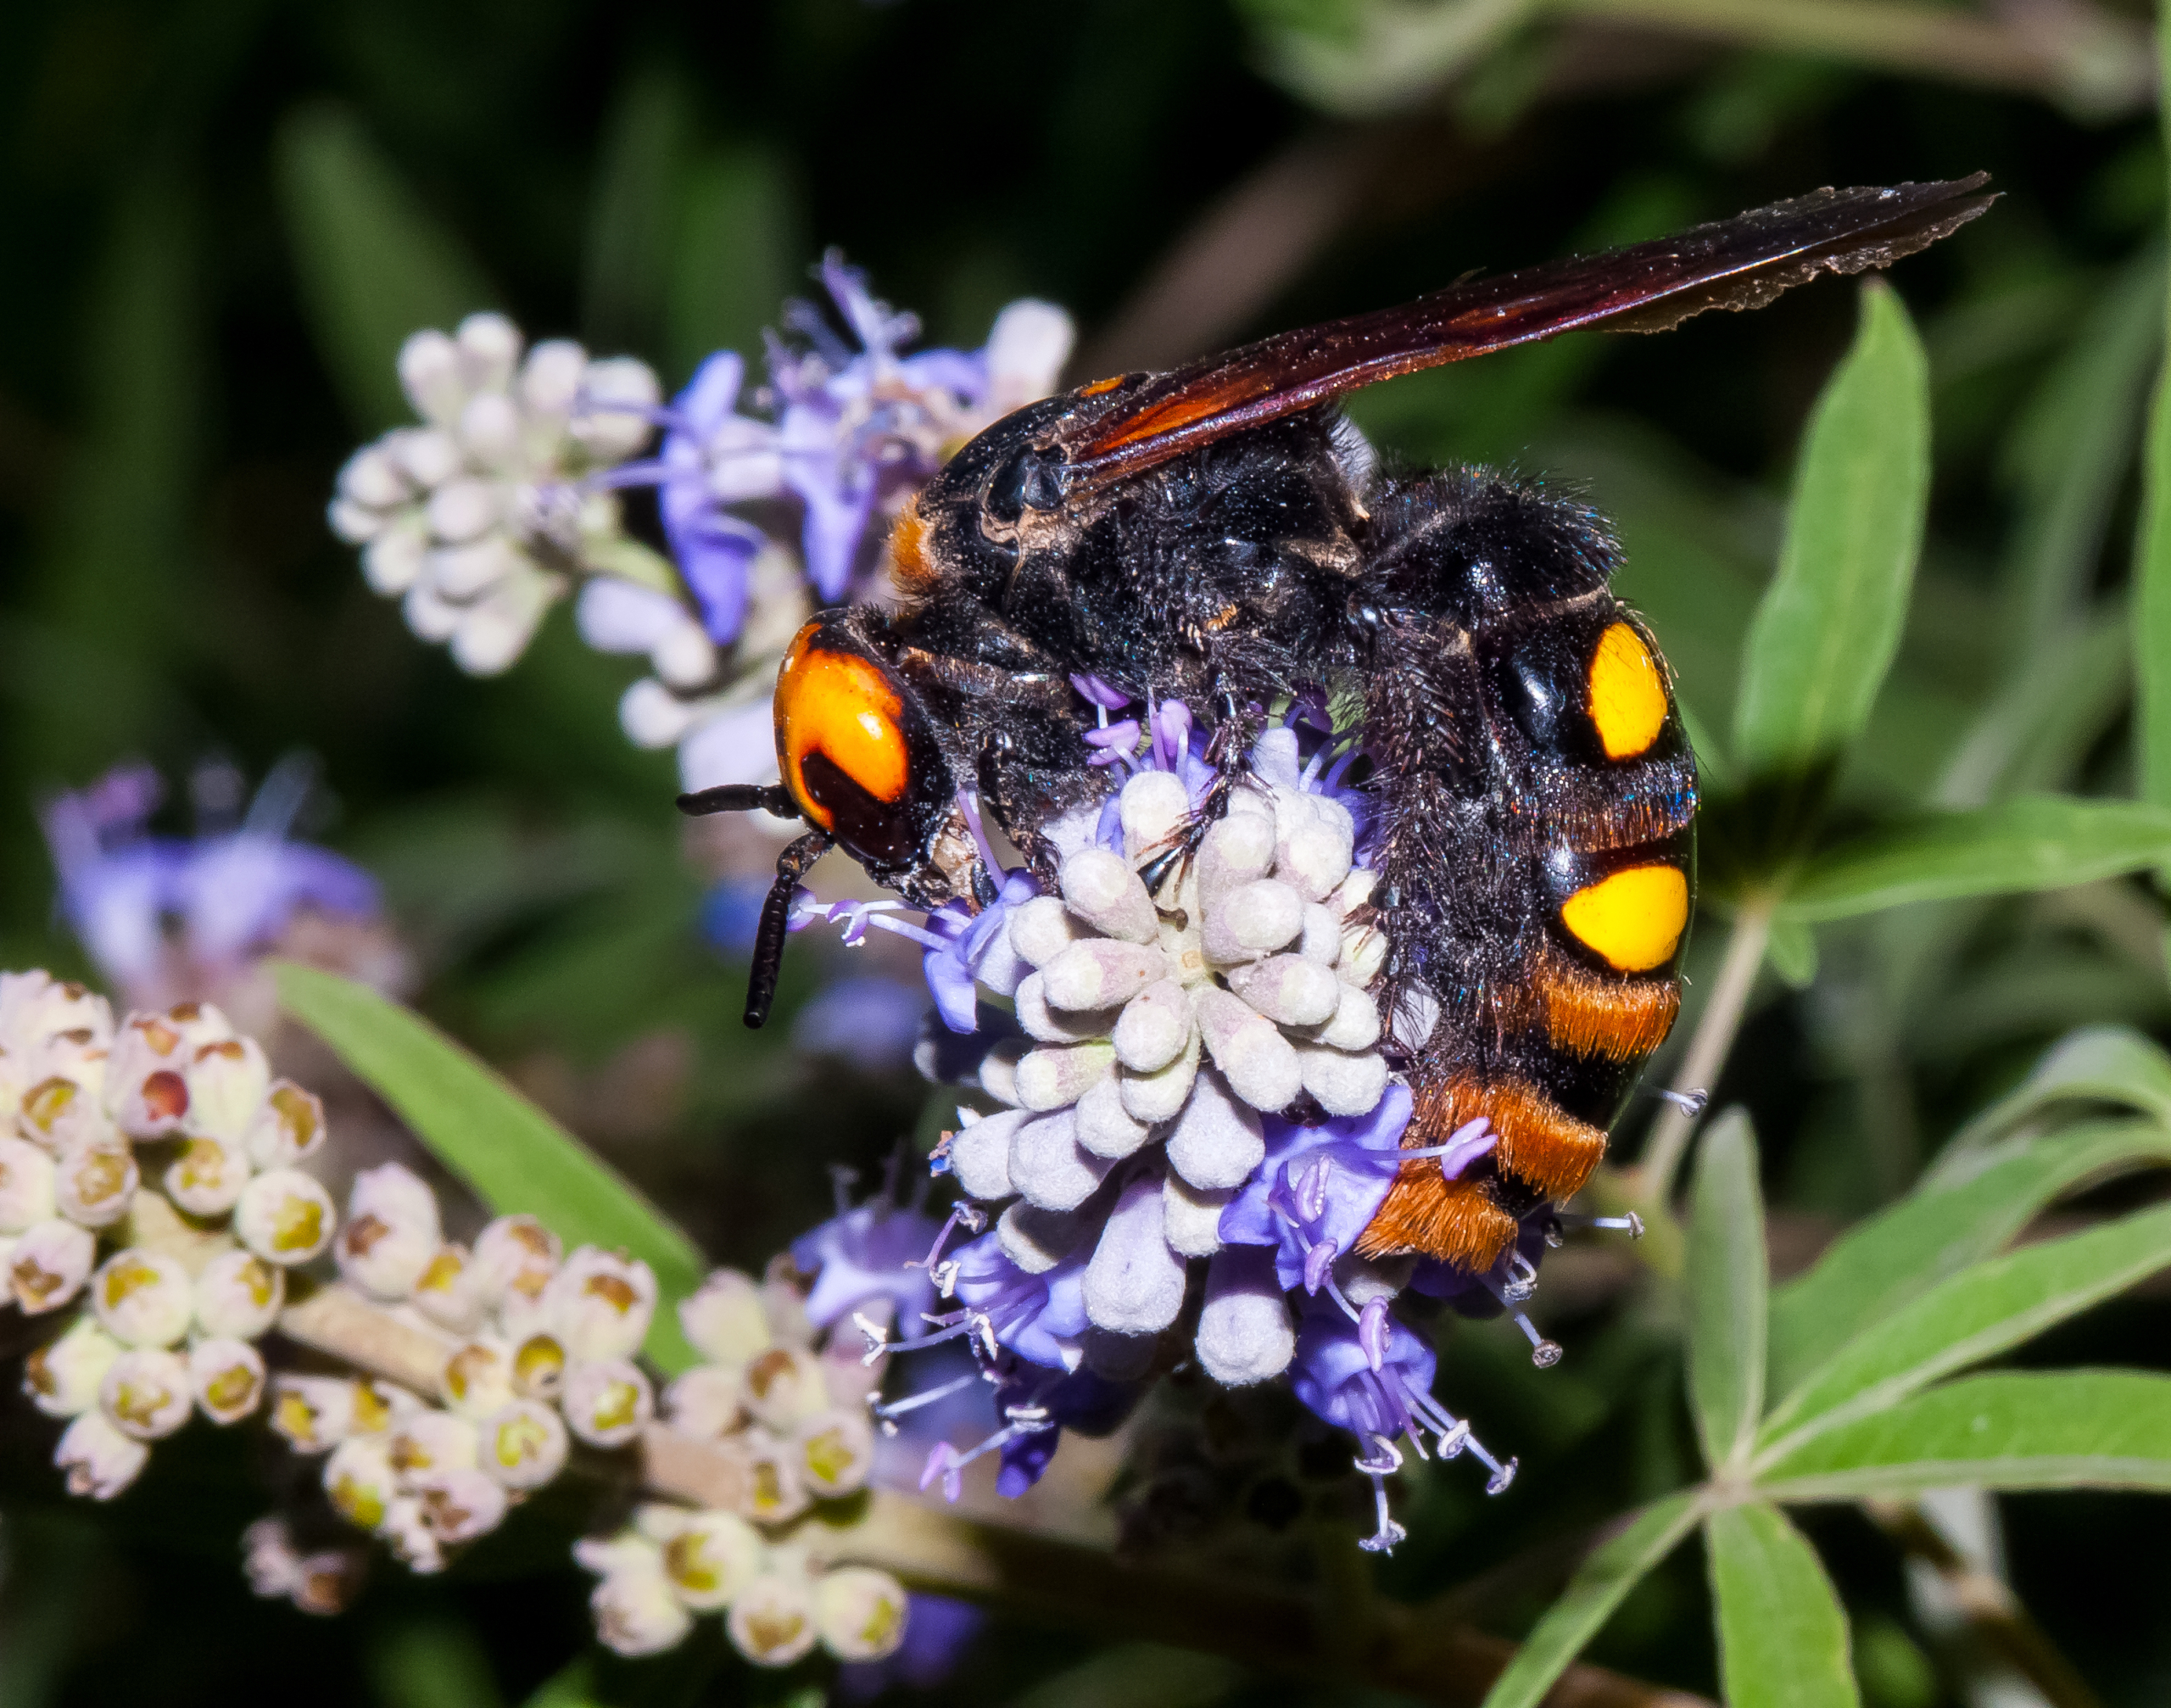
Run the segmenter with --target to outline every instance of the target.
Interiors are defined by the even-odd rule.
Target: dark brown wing
[[[1754,309],[1822,272],[1849,274],[1885,265],[1947,235],[1990,206],[1986,173],[1959,180],[1881,188],[1826,189],[1652,242],[1460,283],[1401,306],[1281,334],[1144,381],[1058,437],[1067,456],[1066,491],[1099,486],[1197,445],[1387,378],[1582,328],[1658,332],[1707,309]]]

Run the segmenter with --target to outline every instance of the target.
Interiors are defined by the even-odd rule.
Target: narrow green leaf
[[[645,67],[628,79],[607,122],[595,171],[583,256],[583,321],[592,341],[611,348],[653,349],[660,338],[678,209],[678,197],[692,126],[692,102],[685,75],[676,64]]]
[[[1847,1617],[1813,1549],[1782,1513],[1769,1506],[1754,1504],[1721,1509],[1707,1519],[1708,1559],[1726,1700],[1730,1708],[1854,1708],[1860,1700],[1850,1665]]]
[[[460,243],[438,223],[350,113],[335,106],[315,104],[292,114],[281,127],[276,143],[277,182],[306,309],[321,354],[358,425],[376,431],[412,416],[397,382],[396,357],[406,336],[425,327],[450,328],[464,314],[491,305],[496,296]]]
[[[419,1017],[364,985],[290,961],[274,963],[282,1006],[332,1048],[345,1065],[388,1102],[423,1142],[496,1214],[532,1213],[572,1246],[584,1243],[626,1250],[648,1263],[658,1279],[659,1308],[644,1350],[673,1374],[695,1361],[678,1326],[674,1304],[698,1287],[707,1265],[689,1239],[638,1192],[477,1058]]]
[[[1945,1376],[2006,1350],[2171,1264],[2171,1206],[2164,1206],[2068,1237],[2032,1244],[1952,1275],[1848,1342],[1776,1411],[1762,1432],[1761,1444],[1768,1456],[1785,1455],[1793,1442],[1890,1405]]]
[[[2171,808],[2136,802],[2051,795],[2022,795],[1977,811],[1928,815],[1840,846],[1811,858],[1800,870],[1781,906],[1783,918],[1817,922],[1853,917],[1912,902],[2062,888],[2171,862]]]
[[[1879,1214],[1848,1231],[1807,1273],[1776,1291],[1771,1304],[1769,1389],[1783,1401],[1806,1376],[1867,1328],[1889,1317],[1939,1281],[2000,1249],[2045,1206],[2077,1186],[2134,1166],[2171,1163],[2171,1131],[2152,1122],[2097,1123],[2026,1144],[2012,1154],[1977,1159],[1977,1169],[1911,1193]]]
[[[1750,773],[1800,775],[1839,756],[1862,730],[1899,643],[1922,537],[1929,474],[1928,374],[1921,346],[1898,298],[1879,281],[1863,287],[1861,315],[1855,343],[1826,387],[1811,419],[1796,474],[1779,567],[1751,623],[1736,713],[1735,760]]]
[[[780,304],[803,276],[799,270],[808,252],[790,179],[779,162],[757,148],[714,152],[694,162],[682,176],[673,264],[666,294],[665,348],[673,379],[689,378],[702,360],[717,349],[736,349],[749,359],[749,371],[757,371],[762,328],[774,322]]]
[[[1700,1513],[1694,1496],[1684,1492],[1642,1509],[1587,1559],[1559,1599],[1543,1616],[1488,1693],[1482,1708],[1535,1708],[1574,1658],[1597,1633],[1634,1585],[1668,1555],[1694,1527]]]
[[[1954,1172],[1973,1170],[1981,1148],[1999,1136],[2063,1103],[2101,1102],[2129,1107],[2171,1129],[2171,1055],[2152,1040],[2126,1027],[2096,1026],[2079,1030],[2051,1048],[2019,1086],[1975,1117],[1956,1135],[1926,1178],[1940,1185]]]
[[[2160,806],[2171,807],[2171,360],[2166,360],[2158,380],[2151,409],[2142,472],[2142,511],[2134,572],[2136,588],[2134,634],[2135,677],[2135,737],[2140,796]],[[2159,77],[2171,70],[2171,6],[2167,6],[2167,18],[2158,27]],[[2161,121],[2165,127],[2167,153],[2171,154],[2171,103],[2163,103]],[[2164,309],[2171,324],[2171,299]]]
[[[1962,1484],[2006,1490],[2094,1487],[2171,1490],[2171,1376],[2123,1370],[1986,1374],[1948,1383],[1895,1406],[1815,1437],[1763,1471],[1759,1490],[1773,1500],[1807,1502],[1862,1499]]]
[[[1689,1390],[1706,1464],[1721,1468],[1751,1441],[1763,1404],[1766,1332],[1767,1259],[1755,1136],[1745,1111],[1728,1109],[1702,1137],[1696,1169],[1687,1259],[1687,1281],[1689,1296]]]

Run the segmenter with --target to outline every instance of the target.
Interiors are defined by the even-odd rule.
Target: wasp
[[[1588,327],[1656,332],[1708,309],[1753,309],[1814,276],[1880,268],[1949,234],[1993,201],[1981,173],[1960,181],[1817,192],[1650,243],[1457,284],[1402,306],[1281,334],[1167,373],[1117,375],[1022,408],[968,443],[896,519],[888,550],[896,606],[830,608],[805,626],[783,662],[773,701],[781,783],[683,797],[688,812],[764,809],[810,826],[783,854],[757,937],[746,1021],[759,1025],[773,996],[793,892],[815,858],[836,846],[914,905],[987,904],[996,893],[967,815],[985,807],[1047,883],[1056,858],[1042,828],[1109,786],[1087,762],[1092,712],[1073,677],[1214,711],[1217,792],[1235,779],[1269,707],[1309,692],[1354,705],[1378,825],[1370,913],[1387,939],[1389,1035],[1416,1104],[1404,1147],[1432,1147],[1478,1115],[1489,1119],[1498,1147],[1459,1181],[1408,1163],[1359,1247],[1368,1256],[1420,1253],[1482,1271],[1510,1247],[1523,1219],[1584,1185],[1643,1064],[1666,1036],[1680,1007],[1679,960],[1693,904],[1697,772],[1655,637],[1608,589],[1620,554],[1601,517],[1562,495],[1479,469],[1376,476],[1337,416],[1337,399],[1377,381]],[[1219,791],[1147,877],[1152,888],[1218,812]]]

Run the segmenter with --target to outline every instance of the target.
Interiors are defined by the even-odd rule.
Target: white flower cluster
[[[782,1668],[805,1658],[818,1643],[840,1661],[875,1661],[893,1653],[902,1641],[908,1610],[906,1592],[889,1573],[862,1566],[821,1567],[799,1544],[772,1542],[737,1514],[650,1504],[639,1508],[631,1526],[611,1538],[585,1540],[574,1549],[578,1562],[600,1577],[590,1602],[600,1641],[623,1655],[647,1655],[674,1647],[689,1634],[697,1615],[721,1610],[732,1646],[757,1665]]]
[[[0,1249],[9,1302],[27,1316],[54,1313],[88,1298],[58,1337],[29,1357],[24,1386],[39,1410],[70,1421],[54,1455],[72,1493],[109,1499],[132,1483],[148,1460],[148,1443],[178,1431],[194,1411],[226,1425],[255,1412],[265,1392],[265,1366],[254,1343],[270,1329],[284,1300],[286,1271],[322,1253],[336,1229],[336,1208],[322,1186],[295,1166],[323,1143],[323,1108],[313,1095],[271,1074],[261,1050],[207,1004],[131,1015],[117,1032],[103,998],[34,971],[0,977]]]
[[[1138,873],[1192,810],[1184,784],[1169,771],[1141,770],[1119,796],[1124,853],[1093,844],[1071,852],[1060,867],[1060,894],[1024,902],[1008,923],[1011,966],[984,965],[982,981],[1009,989],[1028,1044],[998,1048],[980,1069],[980,1087],[1008,1108],[968,1122],[947,1141],[947,1162],[965,1193],[988,1204],[1012,1199],[997,1224],[1003,1252],[1028,1273],[1046,1273],[1096,1235],[1083,1288],[1093,1326],[1119,1336],[1151,1336],[1174,1323],[1184,1301],[1186,1260],[1218,1251],[1220,1212],[1264,1159],[1262,1113],[1279,1113],[1307,1094],[1330,1115],[1360,1115],[1376,1106],[1388,1082],[1374,985],[1386,950],[1377,929],[1353,917],[1370,893],[1372,874],[1353,867],[1353,823],[1343,805],[1301,786],[1292,764],[1282,781],[1251,776],[1232,790],[1227,812],[1156,902]]]
[[[585,477],[626,460],[648,441],[660,390],[651,370],[634,358],[594,359],[572,341],[548,340],[525,351],[521,332],[499,314],[472,315],[450,335],[435,330],[414,333],[399,355],[400,382],[424,425],[396,429],[358,451],[343,468],[328,519],[341,539],[362,547],[366,576],[377,593],[403,599],[407,623],[424,640],[446,643],[462,669],[483,676],[505,670],[523,651],[544,612],[578,574],[611,573],[667,589],[677,584],[669,567],[623,533],[617,499]]]

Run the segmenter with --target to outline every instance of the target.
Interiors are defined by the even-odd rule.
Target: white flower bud
[[[1094,1326],[1121,1334],[1155,1333],[1173,1321],[1181,1309],[1186,1273],[1184,1260],[1170,1249],[1163,1233],[1163,1188],[1158,1175],[1149,1173],[1132,1180],[1124,1189],[1087,1264],[1083,1287],[1086,1312]]]
[[[793,1665],[811,1651],[818,1638],[811,1587],[801,1572],[789,1571],[764,1571],[756,1575],[735,1597],[726,1616],[726,1631],[734,1648],[756,1665],[779,1668]]]
[[[663,1569],[659,1558],[652,1566],[623,1567],[604,1575],[592,1592],[589,1604],[599,1640],[619,1655],[633,1658],[655,1655],[674,1648],[692,1630],[693,1618]]]
[[[271,1426],[299,1454],[311,1455],[326,1452],[355,1432],[360,1385],[344,1378],[283,1375],[274,1377],[270,1416]]]
[[[1074,1248],[1088,1226],[1088,1219],[1080,1214],[1051,1211],[1022,1201],[1012,1203],[996,1220],[996,1233],[1002,1253],[1027,1274],[1042,1274],[1054,1268]]]
[[[505,1489],[477,1469],[451,1468],[418,1473],[405,1479],[409,1492],[420,1500],[423,1523],[443,1547],[460,1547],[494,1530],[503,1521],[508,1504]]]
[[[787,1434],[804,1421],[829,1409],[830,1402],[818,1357],[798,1348],[773,1346],[749,1362],[743,1372],[744,1404],[756,1421],[781,1434]]]
[[[1382,1029],[1377,1003],[1368,991],[1337,980],[1340,994],[1333,1018],[1309,1035],[1314,1042],[1340,1050],[1361,1051],[1371,1049],[1379,1041]]]
[[[504,393],[511,384],[524,341],[516,326],[502,314],[485,310],[469,315],[461,321],[455,333],[462,371],[471,391]]]
[[[176,1159],[165,1172],[164,1183],[167,1196],[188,1214],[206,1218],[223,1215],[232,1210],[251,1175],[250,1163],[241,1143],[206,1136],[182,1140]]]
[[[384,1525],[392,1506],[401,1493],[395,1467],[385,1442],[379,1437],[359,1437],[343,1441],[326,1459],[320,1481],[330,1504],[349,1522],[366,1532],[376,1532]]]
[[[1203,924],[1203,941],[1207,955],[1215,962],[1227,963],[1252,959],[1281,950],[1299,936],[1303,924],[1303,900],[1295,889],[1275,879],[1260,879],[1234,887],[1216,903],[1208,904]]]
[[[1110,1020],[1105,1010],[1078,1013],[1054,1009],[1047,1003],[1046,974],[1035,971],[1021,980],[1015,991],[1013,1005],[1019,1026],[1028,1037],[1039,1043],[1073,1044],[1107,1034]]]
[[[796,1470],[806,1486],[817,1498],[834,1499],[853,1493],[867,1484],[875,1448],[872,1426],[864,1410],[838,1408],[803,1421],[793,1437]]]
[[[531,1334],[513,1350],[512,1381],[514,1392],[522,1398],[539,1400],[553,1399],[561,1390],[569,1360],[565,1347],[555,1336],[546,1333]]]
[[[457,1335],[471,1334],[480,1326],[485,1314],[480,1281],[473,1271],[466,1248],[455,1242],[440,1245],[416,1281],[410,1301],[435,1326]]]
[[[40,1412],[56,1418],[73,1418],[95,1407],[104,1376],[125,1348],[103,1331],[92,1314],[79,1315],[57,1340],[32,1352],[25,1361],[23,1387]]]
[[[333,1245],[335,1258],[343,1279],[366,1295],[390,1303],[406,1299],[442,1242],[437,1202],[428,1186],[404,1166],[392,1162],[358,1174],[353,1184],[347,1217]]]
[[[243,1143],[270,1088],[270,1072],[262,1051],[254,1040],[243,1037],[216,1041],[199,1047],[186,1073],[188,1107],[181,1128],[190,1134]]]
[[[473,1468],[477,1465],[480,1437],[477,1426],[463,1417],[431,1407],[422,1407],[399,1417],[382,1437],[393,1471],[402,1478],[441,1470]]]
[[[321,1147],[327,1134],[321,1100],[317,1096],[282,1078],[272,1082],[248,1127],[243,1143],[251,1161],[260,1169],[291,1169]]]
[[[454,545],[472,542],[498,524],[505,516],[506,494],[499,483],[473,477],[463,477],[448,482],[430,495],[426,510],[431,532],[438,540]]]
[[[108,1419],[123,1432],[142,1441],[155,1440],[174,1433],[187,1421],[193,1399],[188,1363],[181,1354],[163,1348],[138,1347],[124,1351],[109,1368],[99,1386],[99,1404]]]
[[[194,1309],[197,1322],[208,1336],[253,1341],[269,1331],[285,1300],[285,1272],[245,1251],[228,1251],[214,1257],[198,1275],[194,1284]]]
[[[903,1641],[908,1615],[909,1601],[902,1587],[889,1573],[866,1566],[844,1566],[829,1571],[816,1582],[813,1598],[815,1623],[822,1643],[838,1660],[851,1663],[879,1661],[896,1652]]]
[[[8,1255],[8,1283],[15,1303],[25,1315],[35,1315],[59,1308],[72,1300],[87,1282],[95,1256],[96,1241],[89,1231],[73,1222],[58,1218],[35,1225],[16,1238]]]
[[[389,1432],[395,1425],[423,1409],[426,1404],[418,1395],[382,1380],[372,1379],[354,1383],[352,1433],[375,1434]]]
[[[442,1571],[445,1565],[444,1550],[426,1521],[420,1496],[403,1493],[389,1503],[377,1533],[396,1560],[417,1576],[430,1576]]]
[[[1172,1169],[1164,1181],[1163,1232],[1169,1248],[1183,1258],[1209,1256],[1221,1248],[1219,1227],[1221,1213],[1235,1195],[1234,1188],[1207,1189],[1193,1187]]]
[[[1202,1040],[1197,1025],[1188,1027],[1181,1053],[1166,1067],[1147,1073],[1125,1072],[1119,1079],[1119,1098],[1125,1111],[1136,1121],[1150,1125],[1170,1119],[1180,1113],[1191,1092],[1201,1057]]]
[[[737,1368],[716,1365],[699,1365],[682,1373],[667,1385],[661,1399],[663,1415],[675,1431],[706,1441],[719,1440],[736,1428],[743,1417],[741,1377]]]
[[[87,1141],[64,1147],[57,1162],[54,1181],[56,1205],[64,1217],[87,1228],[101,1229],[113,1225],[126,1214],[133,1201],[140,1180],[132,1152],[116,1137],[114,1142]]]
[[[1152,946],[1158,943],[1159,921],[1144,885],[1128,863],[1113,851],[1093,845],[1072,854],[1063,863],[1059,881],[1066,905],[1072,913],[1108,937]]]
[[[1132,1117],[1124,1106],[1119,1080],[1112,1078],[1102,1080],[1086,1092],[1075,1107],[1075,1127],[1078,1143],[1097,1158],[1119,1159],[1136,1152],[1152,1136],[1152,1129]]]
[[[276,1169],[255,1176],[243,1190],[236,1204],[233,1229],[244,1246],[267,1262],[287,1267],[303,1264],[319,1255],[331,1241],[337,1225],[336,1211],[327,1192],[314,1180],[293,1169]]]
[[[1341,952],[1341,924],[1339,918],[1330,907],[1316,902],[1307,902],[1303,913],[1303,925],[1294,951],[1306,960],[1331,969]]]
[[[1249,964],[1233,967],[1227,974],[1228,987],[1250,1006],[1280,1024],[1299,1026],[1322,1025],[1334,1016],[1344,986],[1330,967],[1309,961],[1297,955],[1280,954]]]
[[[618,716],[622,731],[634,745],[650,751],[675,745],[696,723],[702,712],[702,702],[680,698],[654,677],[643,677],[630,685],[621,697]]]
[[[1322,901],[1341,885],[1349,872],[1354,838],[1353,823],[1346,807],[1329,797],[1284,793],[1276,800],[1276,874],[1310,901]]]
[[[131,1014],[117,1035],[113,1056],[108,1062],[104,1093],[109,1112],[125,1134],[138,1141],[159,1137],[172,1130],[187,1110],[187,1092],[184,1070],[194,1050],[184,1030],[162,1014]]]
[[[118,1142],[118,1135],[103,1114],[96,1091],[75,1076],[52,1074],[23,1092],[16,1112],[17,1125],[22,1136],[56,1156],[79,1145],[98,1141]]]
[[[1097,1011],[1129,1002],[1152,982],[1165,976],[1168,963],[1158,944],[1144,945],[1108,938],[1091,938],[1074,944],[1059,953],[1041,970],[1046,999],[1052,1007],[1069,1013]]]
[[[1139,773],[1125,784],[1119,798],[1119,816],[1124,833],[1124,858],[1133,865],[1169,838],[1188,818],[1192,807],[1182,781],[1169,772],[1146,771]]]
[[[576,1436],[594,1446],[609,1448],[624,1446],[634,1440],[653,1415],[653,1395],[646,1376],[628,1359],[613,1359],[575,1364],[566,1372],[561,1404],[568,1426]]]
[[[719,1269],[711,1272],[699,1289],[678,1305],[679,1320],[687,1340],[706,1359],[726,1366],[742,1366],[770,1346],[772,1336],[757,1284],[739,1270]]]
[[[1125,1004],[1113,1027],[1110,1039],[1120,1063],[1136,1073],[1152,1073],[1169,1065],[1181,1054],[1194,1024],[1189,1002],[1180,982],[1166,977],[1148,984]]]
[[[388,452],[417,488],[429,489],[455,476],[461,466],[461,452],[453,435],[437,427],[410,428],[388,434],[385,443]]]
[[[1376,925],[1343,924],[1341,957],[1336,966],[1337,975],[1345,983],[1362,989],[1375,981],[1384,964],[1387,946],[1386,936]]]
[[[1270,1248],[1231,1246],[1215,1255],[1208,1266],[1207,1292],[1195,1342],[1203,1368],[1223,1386],[1238,1387],[1268,1380],[1286,1370],[1294,1354],[1294,1335]]]
[[[1030,899],[1011,912],[1007,929],[1011,948],[1023,961],[1036,968],[1045,965],[1066,948],[1088,935],[1087,929],[1068,911],[1060,897],[1043,896]]]
[[[1204,1045],[1235,1094],[1255,1108],[1274,1113],[1286,1107],[1301,1090],[1300,1069],[1294,1048],[1273,1023],[1227,991],[1208,986],[1197,993],[1196,1010]]]
[[[193,1288],[186,1270],[177,1260],[165,1254],[130,1248],[113,1254],[98,1270],[92,1284],[92,1303],[102,1326],[116,1339],[126,1346],[162,1348],[176,1344],[185,1336],[194,1313]]]
[[[434,329],[415,332],[401,345],[397,366],[403,390],[418,413],[433,422],[449,423],[455,418],[469,392],[457,344],[444,332]]]
[[[42,1149],[24,1138],[0,1136],[0,1235],[15,1236],[56,1214],[54,1161]]]
[[[255,1413],[263,1398],[267,1377],[265,1365],[256,1348],[245,1341],[226,1338],[201,1340],[190,1348],[187,1358],[191,1391],[199,1410],[215,1425],[230,1425]]]
[[[1211,827],[1201,842],[1197,862],[1200,894],[1206,910],[1211,912],[1234,890],[1264,877],[1272,866],[1275,850],[1275,833],[1271,820],[1259,815],[1231,813]]]
[[[1377,1105],[1387,1086],[1388,1070],[1384,1058],[1375,1052],[1353,1054],[1324,1047],[1301,1046],[1297,1050],[1303,1087],[1331,1116],[1353,1116],[1368,1113]]]
[[[1012,1185],[1030,1203],[1044,1209],[1065,1211],[1075,1208],[1089,1197],[1113,1166],[1111,1160],[1086,1151],[1079,1144],[1075,1114],[1067,1109],[1027,1121],[1019,1128],[1012,1141],[1008,1170]]]
[[[729,1605],[763,1568],[768,1550],[759,1532],[737,1514],[720,1510],[693,1511],[651,1506],[642,1510],[643,1527],[656,1530],[663,1568],[681,1602],[696,1611],[715,1611]]]
[[[560,1262],[561,1248],[558,1237],[530,1215],[500,1216],[489,1223],[475,1242],[469,1264],[487,1309],[497,1309],[509,1291],[516,1288],[539,1298]]]
[[[63,1433],[54,1452],[53,1465],[65,1473],[68,1493],[103,1501],[114,1499],[132,1484],[148,1463],[148,1447],[120,1431],[100,1410],[90,1410],[77,1416]]]
[[[1007,1109],[961,1126],[950,1138],[947,1157],[953,1175],[967,1196],[986,1202],[996,1202],[1011,1196],[1014,1190],[1008,1175],[1011,1141],[1028,1118],[1023,1110]]]
[[[1032,1051],[1018,1064],[1017,1087],[1021,1106],[1030,1112],[1042,1113],[1067,1108],[1113,1068],[1114,1056],[1112,1046],[1100,1042],[1089,1042],[1064,1047],[1046,1047]]]
[[[466,1342],[449,1354],[440,1376],[440,1389],[446,1402],[456,1413],[478,1421],[502,1409],[514,1398],[512,1348],[500,1339],[479,1337]]]
[[[1234,1099],[1220,1074],[1208,1069],[1200,1074],[1191,1097],[1169,1136],[1166,1153],[1169,1164],[1192,1186],[1201,1189],[1227,1189],[1242,1185],[1264,1157],[1263,1126],[1258,1113]]]
[[[362,568],[366,584],[382,597],[398,597],[409,592],[417,580],[427,555],[427,520],[417,511],[395,517],[367,544],[361,555]]]
[[[557,1413],[539,1402],[519,1399],[485,1421],[480,1428],[477,1457],[477,1468],[509,1490],[531,1490],[553,1481],[563,1467],[570,1450],[566,1429]]]
[[[656,1278],[646,1263],[623,1254],[585,1245],[574,1252],[552,1281],[546,1303],[559,1338],[571,1359],[583,1362],[628,1357],[640,1348],[652,1320],[656,1294]]]

